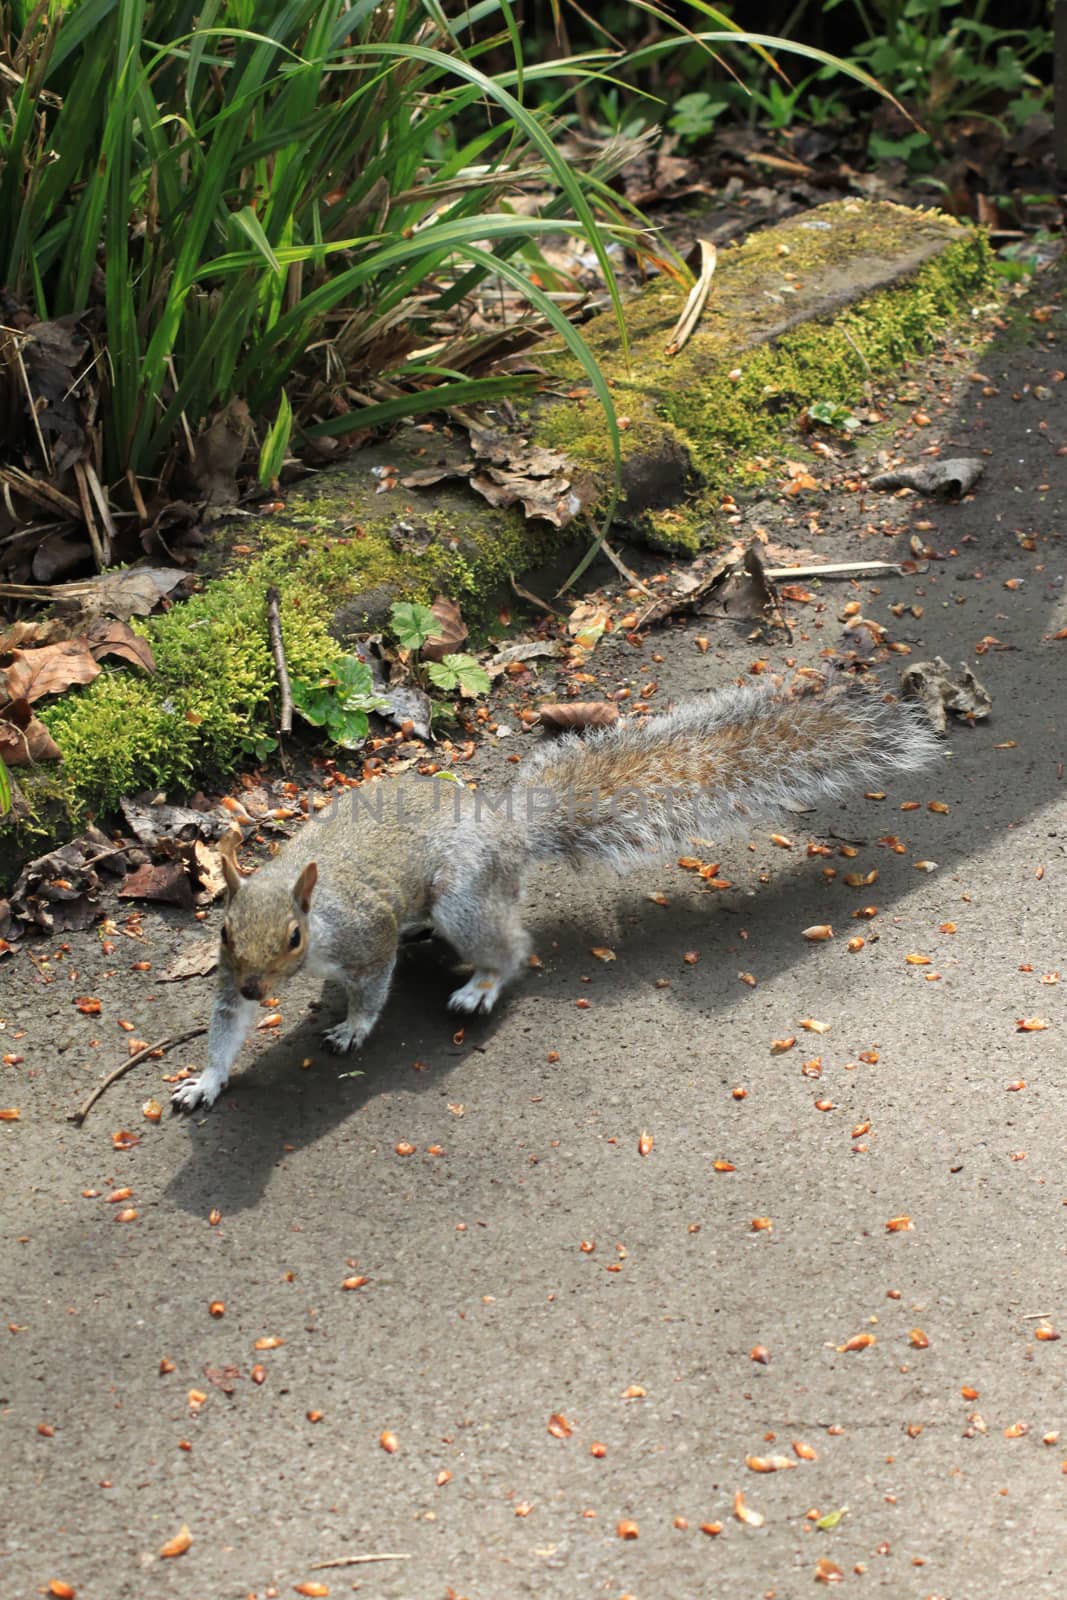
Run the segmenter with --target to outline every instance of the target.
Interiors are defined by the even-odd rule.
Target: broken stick
[[[292,732],[292,701],[290,681],[285,654],[280,615],[280,595],[277,587],[271,586],[267,591],[267,610],[270,644],[280,691],[279,731],[284,735]]]
[[[119,1066],[101,1083],[97,1085],[80,1108],[69,1114],[67,1119],[80,1128],[92,1107],[114,1083],[118,1081],[143,1060],[157,1052],[163,1053],[207,1032],[207,1024],[201,1024],[172,1037],[163,1039],[140,1050]]]
[[[385,1552],[349,1555],[312,1564],[311,1570],[323,1570],[377,1562],[400,1561],[410,1559],[410,1555],[406,1553],[389,1553]]]

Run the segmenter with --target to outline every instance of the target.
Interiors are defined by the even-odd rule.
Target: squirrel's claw
[[[357,1042],[361,1042],[362,1035],[349,1021],[345,1020],[324,1032],[322,1037],[324,1042],[331,1051],[338,1054],[347,1054]]]
[[[212,1086],[210,1082],[205,1082],[206,1074],[185,1080],[173,1092],[171,1098],[171,1108],[173,1112],[191,1112],[199,1108],[208,1109],[212,1106],[225,1085]]]
[[[448,1002],[449,1009],[462,1012],[473,1013],[480,1011],[487,1013],[491,1011],[500,993],[501,983],[499,976],[492,973],[476,971],[465,985],[452,993]]]

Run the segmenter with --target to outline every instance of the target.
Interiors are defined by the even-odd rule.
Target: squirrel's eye
[[[294,950],[300,947],[302,939],[302,932],[298,925],[292,928],[289,940],[289,947]]]

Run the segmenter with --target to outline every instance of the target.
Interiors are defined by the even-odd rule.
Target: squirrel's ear
[[[295,883],[293,891],[293,896],[304,915],[308,912],[312,893],[317,881],[317,865],[313,860],[305,866]]]
[[[230,829],[220,840],[218,846],[227,893],[227,904],[237,894],[242,882],[242,877],[237,867],[236,858],[236,850],[242,836],[238,830]]]

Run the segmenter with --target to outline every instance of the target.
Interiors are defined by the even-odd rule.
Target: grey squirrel
[[[348,1014],[324,1038],[339,1053],[363,1043],[386,1002],[401,938],[428,927],[445,938],[474,973],[448,1001],[457,1012],[489,1011],[530,952],[520,913],[526,870],[539,859],[598,860],[623,870],[682,848],[695,837],[722,839],[786,809],[804,808],[932,762],[940,743],[920,709],[852,687],[796,696],[775,687],[737,686],[689,700],[661,716],[547,742],[525,760],[512,786],[490,794],[441,779],[405,775],[353,788],[247,880],[238,873],[232,843],[222,856],[229,897],[220,942],[218,988],[209,1028],[206,1070],[180,1084],[172,1096],[175,1109],[210,1108],[222,1091],[261,1001],[302,968],[343,986]]]

